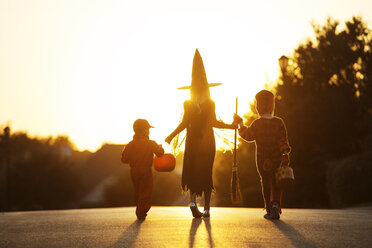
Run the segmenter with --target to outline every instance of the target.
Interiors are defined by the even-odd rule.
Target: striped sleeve
[[[244,125],[239,128],[239,134],[244,140],[249,141],[253,141],[257,138],[255,138],[254,123],[256,122],[254,122],[248,127],[244,126]]]

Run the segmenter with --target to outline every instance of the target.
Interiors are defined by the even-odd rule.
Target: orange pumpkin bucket
[[[154,167],[156,171],[163,172],[169,172],[173,170],[174,170],[176,164],[176,160],[174,156],[171,154],[167,153],[160,157],[155,156],[157,157],[154,158]]]

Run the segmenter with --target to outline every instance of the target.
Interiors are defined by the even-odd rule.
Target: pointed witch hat
[[[222,84],[223,83],[208,83],[206,74],[202,58],[198,50],[199,49],[196,49],[193,61],[192,76],[191,86],[185,86],[177,88],[178,89],[185,89],[198,88],[200,89],[210,87],[218,86]]]

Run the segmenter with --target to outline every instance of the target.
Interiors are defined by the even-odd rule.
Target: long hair
[[[194,87],[195,88],[191,88],[190,93],[190,98],[192,101],[196,101],[204,97],[208,99],[212,98],[210,96],[210,94],[209,87],[198,88]]]

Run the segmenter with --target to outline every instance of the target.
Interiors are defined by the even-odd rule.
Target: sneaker
[[[210,217],[210,210],[204,210],[202,214],[203,218],[207,218]]]
[[[202,214],[198,209],[197,205],[190,205],[190,208],[192,212],[193,217],[196,218],[201,218],[202,216]]]
[[[275,202],[274,202],[272,206],[271,213],[271,217],[272,219],[276,219],[276,220],[280,218],[279,208],[279,204]]]
[[[271,219],[271,209],[266,209],[266,214],[264,216],[265,219]]]

